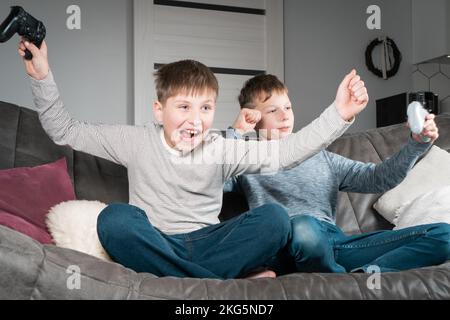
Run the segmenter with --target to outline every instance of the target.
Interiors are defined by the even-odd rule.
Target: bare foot
[[[245,279],[250,279],[267,278],[276,278],[276,274],[274,271],[270,270],[264,270],[264,271],[252,273],[245,277]]]

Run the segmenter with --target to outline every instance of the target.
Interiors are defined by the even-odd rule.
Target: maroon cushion
[[[10,214],[1,210],[0,211],[0,224],[14,230],[22,233],[44,244],[52,244],[53,240],[50,235],[47,231],[40,228],[25,220],[18,216]]]
[[[49,233],[45,222],[47,214],[50,208],[64,201],[75,200],[75,195],[72,183],[68,174],[66,159],[64,157],[56,162],[31,168],[16,168],[4,170],[0,170],[0,224],[25,234],[42,243],[50,243],[52,238]]]

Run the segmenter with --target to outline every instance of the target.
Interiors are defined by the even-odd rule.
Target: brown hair
[[[185,92],[193,95],[204,92],[206,90],[210,90],[214,92],[217,98],[219,90],[218,82],[213,72],[206,65],[194,60],[183,60],[171,63],[163,66],[154,73],[158,102],[164,103],[171,97],[180,92]]]
[[[284,83],[279,80],[275,75],[267,74],[262,74],[254,77],[246,81],[240,93],[239,98],[238,97],[241,108],[255,108],[255,101],[258,99],[263,102],[264,102],[271,98],[271,97],[274,92],[279,93],[287,93],[288,90]]]

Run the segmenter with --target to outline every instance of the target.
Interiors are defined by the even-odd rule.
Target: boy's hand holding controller
[[[261,119],[261,113],[259,110],[244,108],[242,108],[233,126],[234,129],[241,134],[244,134],[254,130],[254,129],[256,125]]]
[[[347,121],[350,121],[366,107],[368,103],[369,99],[368,93],[364,83],[361,79],[359,75],[357,75],[356,70],[352,70],[344,79],[341,83],[339,87],[336,95],[335,104],[338,111],[342,118]]]
[[[434,120],[435,116],[434,114],[429,114],[418,101],[413,101],[408,107],[407,113],[408,117],[408,125],[412,132],[413,139],[420,143],[433,143],[439,136],[438,129]]]
[[[44,40],[40,49],[30,42],[24,39],[23,38],[19,44],[18,54],[23,58],[27,74],[33,78],[37,80],[42,80],[46,78],[49,72],[49,66],[47,52],[47,46]],[[25,50],[27,49],[33,54],[32,60],[25,60]]]

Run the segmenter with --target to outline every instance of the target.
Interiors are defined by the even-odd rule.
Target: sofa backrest
[[[73,150],[66,146],[58,146],[52,142],[43,129],[35,111],[0,101],[0,170],[17,167],[35,166],[54,161],[66,156],[69,171],[75,190],[78,199],[97,200],[107,203],[118,202],[128,202],[128,182],[126,168],[106,160]],[[328,150],[358,161],[379,163],[399,150],[408,137],[409,131],[405,124],[369,130],[365,132],[344,135],[333,143]],[[347,233],[358,233],[391,228],[393,227],[371,207],[381,194],[364,194],[346,193],[340,192],[337,214],[337,223]],[[235,194],[225,194],[221,216],[223,220],[245,211],[247,206],[244,198]],[[444,115],[436,117],[440,135],[436,145],[450,152],[450,115]]]
[[[78,199],[102,201],[106,203],[117,202],[128,202],[128,185],[127,170],[123,167],[106,160],[73,150],[67,146],[57,146],[47,135],[41,125],[36,112],[32,110],[11,104],[0,102],[0,169],[35,166],[55,161],[66,156],[69,171],[75,190]]]

